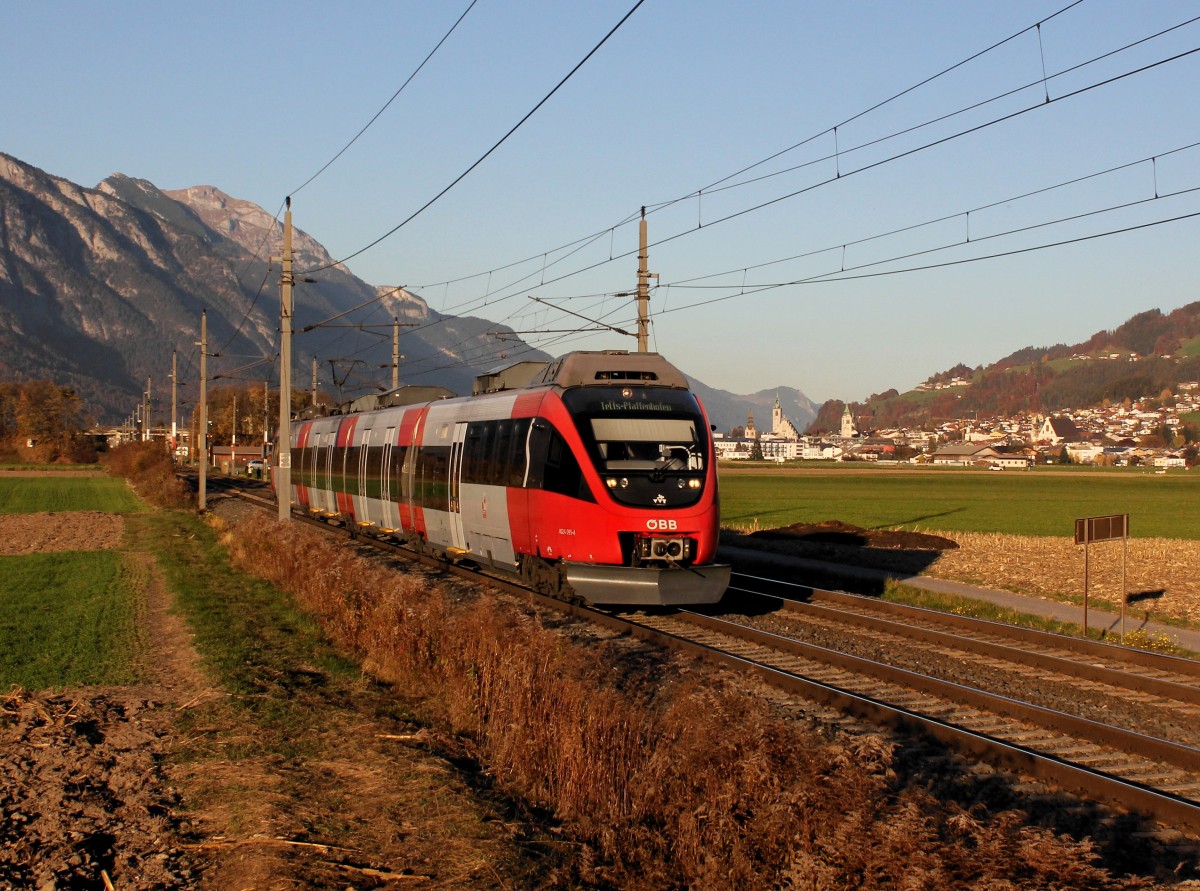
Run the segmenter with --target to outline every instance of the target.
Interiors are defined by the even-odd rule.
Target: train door
[[[391,502],[391,495],[392,489],[391,478],[394,471],[392,467],[392,449],[395,449],[396,433],[396,427],[388,427],[383,436],[383,457],[380,464],[379,496],[386,503]]]
[[[396,437],[396,428],[392,426],[386,428],[383,442],[379,469],[380,481],[380,496],[382,515],[382,525],[390,529],[399,528],[400,524],[397,507],[393,500],[393,476],[395,469],[393,465],[393,454]]]
[[[451,539],[451,547],[464,550],[466,546],[461,509],[461,476],[464,446],[467,428],[467,422],[457,422],[454,427],[449,466],[448,490],[449,494],[449,516]]]
[[[336,437],[336,430],[325,433],[325,440],[326,453],[324,462],[325,472],[325,490],[331,494],[334,492],[333,480],[334,460]]]
[[[368,476],[373,429],[369,428],[364,431],[360,447],[356,450],[358,459],[357,472],[357,490],[358,498],[355,503],[355,515],[358,520],[368,523],[378,522],[378,518],[372,515],[371,507],[368,497]]]

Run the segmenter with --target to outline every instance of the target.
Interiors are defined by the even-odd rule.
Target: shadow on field
[[[941,536],[896,529],[865,529],[837,521],[814,524],[798,524],[746,534],[723,531],[721,545],[740,549],[732,561],[740,571],[754,574],[757,565],[764,574],[776,578],[798,575],[796,561],[802,561],[802,577],[807,585],[835,588],[872,596],[882,593],[887,581],[921,574],[938,559],[942,551],[958,548],[953,540]],[[776,581],[772,592],[780,596],[804,598],[806,586]]]

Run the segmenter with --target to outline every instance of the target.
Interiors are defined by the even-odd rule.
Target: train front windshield
[[[690,419],[622,417],[591,418],[591,426],[599,459],[598,466],[602,472],[648,471],[704,471],[704,457],[695,422]]]
[[[670,508],[694,505],[702,496],[709,449],[708,431],[695,396],[685,390],[587,387],[565,393],[564,400],[574,417],[577,429],[607,491],[621,504]]]

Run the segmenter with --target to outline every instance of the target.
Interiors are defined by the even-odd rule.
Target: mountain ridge
[[[231,196],[212,184],[163,191],[147,180],[115,172],[91,190],[0,152],[0,377],[22,380],[47,379],[76,390],[98,418],[116,422],[140,402],[147,385],[156,388],[156,415],[162,419],[170,398],[162,395],[171,374],[171,344],[180,351],[180,382],[196,381],[200,314],[207,312],[209,352],[232,356],[273,355],[278,334],[277,289],[267,258],[280,250],[278,220],[253,202]],[[436,384],[469,394],[474,376],[516,358],[550,358],[513,335],[510,328],[482,318],[448,316],[433,310],[418,294],[392,286],[367,284],[336,262],[313,236],[296,228],[293,235],[293,259],[301,269],[319,269],[319,281],[296,286],[296,384],[309,382],[308,366],[318,356],[321,386],[340,400],[380,387],[391,365],[391,322],[401,322],[402,382]],[[744,397],[692,380],[718,430],[742,425],[751,410],[766,419],[778,394],[788,418],[801,427],[815,416],[816,405],[798,390],[781,386]],[[347,348],[344,329],[305,330],[307,321],[330,319],[354,307],[374,304],[374,344]],[[238,374],[225,376],[209,362],[214,385],[238,380]],[[269,368],[252,368],[247,375],[270,376]]]
[[[277,291],[267,258],[273,218],[257,206],[205,185],[166,193],[148,181],[117,173],[90,190],[0,152],[0,375],[11,380],[47,379],[76,390],[97,418],[116,422],[138,404],[149,380],[155,388],[158,418],[168,411],[172,345],[184,361],[180,380],[196,382],[200,313],[207,312],[209,352],[231,357],[273,356],[278,328]],[[302,381],[308,382],[307,365],[319,356],[322,386],[341,385],[338,398],[380,388],[391,365],[391,324],[395,316],[417,324],[403,330],[404,382],[440,384],[458,392],[469,392],[475,374],[498,363],[511,347],[491,334],[512,329],[483,318],[443,316],[411,292],[368,285],[337,264],[317,241],[301,231],[294,237],[295,260],[305,268],[321,268],[317,282],[298,285],[294,302],[298,329],[294,353]],[[335,317],[359,305],[369,305],[377,336],[348,341],[346,331],[304,325]],[[260,381],[272,374],[265,360],[247,372]],[[521,344],[532,358],[546,355]]]

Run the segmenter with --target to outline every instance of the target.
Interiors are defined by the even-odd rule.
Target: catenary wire
[[[318,170],[300,185],[289,193],[294,196],[321,175],[343,155],[375,122],[399,96],[436,53],[475,6],[478,0],[471,0],[471,2],[446,33],[389,99],[375,114],[355,135],[349,142]]]
[[[1038,102],[1019,110],[939,138],[860,167],[820,181],[770,200],[740,210],[704,224],[705,228],[725,222],[845,178],[976,132],[1025,114],[1083,94],[1126,78],[1181,59],[1200,51],[1195,48],[1113,76],[1052,98],[1047,102],[1039,98]],[[1194,17],[1188,21],[1127,44],[1117,50],[1111,51],[1054,74],[1051,78],[1073,71],[1153,38],[1197,21]],[[623,259],[634,255],[637,250],[630,250],[604,261],[599,261],[542,281],[543,285],[553,284],[579,274],[599,268],[616,259]],[[690,228],[651,242],[651,247],[664,244],[695,232],[697,228]],[[455,305],[454,309],[479,305],[481,300],[476,299]],[[514,295],[499,297],[488,296],[487,302],[499,302]],[[550,268],[560,261],[556,260],[544,268]],[[1026,84],[1021,89],[1027,89],[1031,84]],[[843,155],[854,148],[843,150]],[[580,244],[580,239],[570,245]],[[542,255],[532,255],[531,259]]]
[[[476,161],[444,188],[412,214],[383,235],[356,251],[334,263],[308,270],[304,274],[312,274],[348,261],[374,247],[394,234],[426,210],[464,179],[505,142],[547,102],[609,40],[646,0],[638,0],[621,19],[552,89],[503,136]]]

